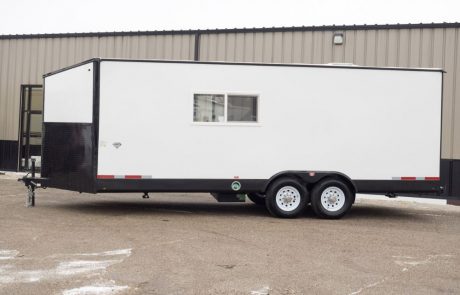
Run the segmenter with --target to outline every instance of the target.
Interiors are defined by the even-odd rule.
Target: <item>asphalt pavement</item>
[[[208,194],[151,194],[151,199],[142,199],[140,194],[83,194],[53,189],[37,190],[37,207],[25,208],[26,187],[11,178],[3,177],[0,181],[0,294],[265,294],[460,294],[460,207],[456,206],[366,199],[358,199],[348,216],[339,220],[320,220],[309,210],[300,218],[289,220],[270,217],[265,208],[250,203],[218,203]]]

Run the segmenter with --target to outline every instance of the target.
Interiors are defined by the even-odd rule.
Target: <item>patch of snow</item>
[[[111,284],[113,285],[103,285],[87,286],[66,290],[64,290],[62,294],[65,295],[103,295],[116,294],[124,290],[128,289],[128,286],[118,286]]]
[[[13,259],[20,253],[16,250],[0,250],[0,260],[6,260]]]
[[[10,270],[4,275],[0,273],[0,283],[6,284],[11,283],[28,283],[37,282],[41,280],[46,277],[52,276],[52,272],[45,270],[36,270],[18,271],[14,271]]]
[[[3,265],[0,266],[0,284],[19,283],[25,283],[38,282],[43,280],[60,279],[58,278],[84,274],[88,276],[92,275],[96,275],[100,273],[110,266],[119,263],[123,262],[123,259],[131,255],[131,249],[121,249],[95,253],[89,253],[62,255],[57,255],[46,257],[49,259],[57,260],[57,257],[62,257],[63,255],[65,259],[59,258],[57,265],[49,269],[27,270],[18,270],[15,265],[11,264]],[[0,257],[5,260],[8,259],[13,259],[19,252],[15,250],[0,250]],[[74,260],[75,256],[84,256],[88,258],[84,260]],[[99,260],[103,257],[110,257],[114,259],[105,259]]]
[[[403,257],[405,256],[400,256],[400,258],[407,258],[404,260],[396,260],[394,261],[397,265],[402,266],[406,266],[411,267],[425,264],[432,263],[434,259],[443,258],[448,258],[453,256],[449,254],[438,254],[436,255],[428,255],[426,259],[420,260],[415,260],[415,258],[409,256]],[[397,257],[399,256],[395,256],[393,257]]]
[[[102,252],[86,253],[65,254],[56,254],[49,257],[71,256],[123,256],[128,257],[131,255],[132,249],[130,248],[126,248],[128,249],[122,249],[106,251]]]
[[[77,261],[72,261],[60,262],[56,269],[56,274],[66,276],[72,275],[91,272],[102,270],[116,263],[122,262],[122,260],[104,260],[100,261],[94,260],[75,260]]]
[[[250,295],[269,295],[270,288],[267,286],[266,286],[262,288],[257,290],[251,291]]]
[[[130,256],[131,254],[132,249],[128,248],[130,249],[123,249],[107,251],[95,253],[88,253],[76,254],[74,255],[89,256],[114,256],[119,255]]]

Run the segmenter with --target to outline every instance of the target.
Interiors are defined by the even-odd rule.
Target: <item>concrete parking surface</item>
[[[217,203],[209,194],[151,194],[151,199],[143,200],[140,194],[122,194],[90,195],[51,189],[37,190],[37,207],[28,209],[24,206],[26,190],[22,184],[4,177],[0,182],[0,294],[345,294],[421,294],[460,293],[460,207],[373,200],[358,200],[349,215],[340,220],[318,220],[309,209],[302,218],[287,220],[270,217],[264,208],[250,203]]]

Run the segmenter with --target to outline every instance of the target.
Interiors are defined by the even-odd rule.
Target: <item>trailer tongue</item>
[[[280,217],[297,217],[310,204],[317,215],[326,218],[340,218],[349,211],[357,193],[380,194],[391,196],[410,194],[437,195],[441,192],[440,165],[442,82],[443,71],[436,69],[379,68],[329,65],[267,64],[140,60],[92,59],[44,76],[44,112],[41,177],[28,176],[21,179],[29,189],[28,205],[33,206],[36,187],[50,187],[88,193],[120,192],[140,192],[147,198],[149,192],[209,192],[219,201],[244,201],[246,194],[255,204],[264,205],[272,215]]]

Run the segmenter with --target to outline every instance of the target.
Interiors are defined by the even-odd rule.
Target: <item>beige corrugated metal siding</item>
[[[347,29],[339,32],[344,34],[345,41],[343,45],[333,45],[334,30],[294,30],[254,31],[238,32],[224,31],[211,33],[204,31],[200,32],[199,59],[205,61],[224,61],[278,63],[353,63],[358,65],[373,66],[432,67],[445,68],[444,87],[442,158],[460,159],[460,46],[459,29],[455,27],[390,29],[383,27],[379,29]],[[69,37],[6,39],[0,39],[0,140],[18,140],[18,132],[20,89],[20,84],[42,84],[42,74],[94,57],[135,58],[146,59],[175,59],[190,60],[194,58],[195,32],[179,34],[158,34],[94,37]]]

